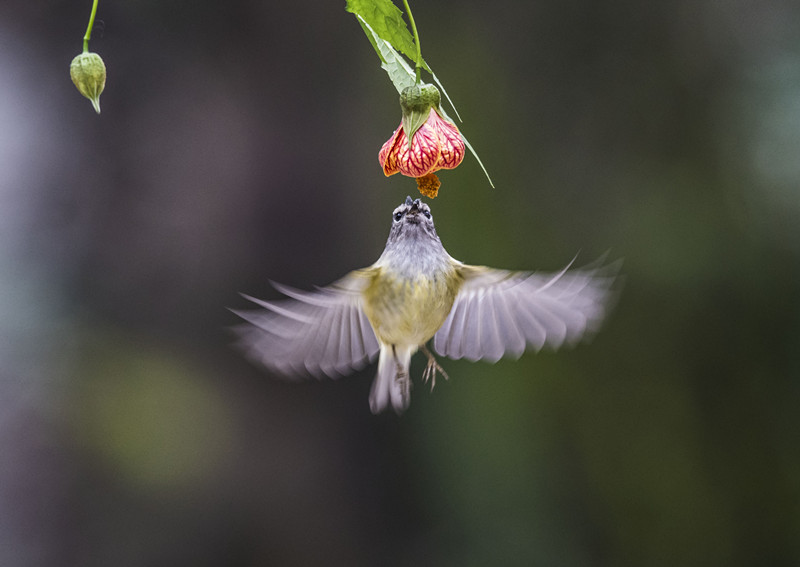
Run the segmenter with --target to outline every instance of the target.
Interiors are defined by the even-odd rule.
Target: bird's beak
[[[420,213],[419,202],[415,201],[411,206],[409,210],[407,211],[406,216],[407,221],[413,224],[419,224],[420,220]]]

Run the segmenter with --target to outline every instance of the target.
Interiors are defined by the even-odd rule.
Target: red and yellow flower
[[[401,95],[400,99],[403,115],[401,123],[392,136],[382,147],[379,153],[379,161],[386,177],[397,173],[416,178],[421,192],[425,195],[432,198],[436,196],[440,184],[434,173],[441,169],[453,169],[461,163],[465,154],[465,143],[457,127],[440,114],[440,97],[438,89],[432,85],[407,87]]]

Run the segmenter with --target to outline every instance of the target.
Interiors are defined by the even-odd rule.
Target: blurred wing
[[[352,273],[332,285],[308,292],[273,283],[274,287],[289,298],[273,301],[264,301],[244,296],[265,309],[249,311],[233,311],[250,323],[235,327],[235,331],[239,336],[239,346],[254,360],[279,373],[289,376],[313,375],[319,377],[323,374],[334,378],[362,368],[378,353],[379,345],[369,322],[362,309],[361,291],[368,281],[364,271]]]
[[[554,274],[512,272],[465,265],[460,269],[465,279],[448,317],[434,337],[434,349],[442,355],[458,359],[498,361],[506,353],[518,358],[529,344],[538,351],[545,345],[556,349],[564,343],[574,344],[585,334],[596,330],[608,310],[612,284],[621,265],[621,260],[603,267],[602,258],[584,268],[568,271],[569,266]]]

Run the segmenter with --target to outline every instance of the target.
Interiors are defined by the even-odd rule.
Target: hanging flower
[[[439,91],[434,85],[410,86],[402,91],[400,102],[403,113],[402,122],[379,152],[379,161],[386,177],[399,172],[407,176],[417,178],[420,189],[426,196],[435,197],[438,190],[438,181],[431,183],[432,174],[441,169],[452,169],[458,166],[464,158],[465,150],[465,143],[459,131],[455,125],[441,116]],[[426,178],[421,185],[420,178]],[[427,195],[423,188],[423,184],[427,189]]]

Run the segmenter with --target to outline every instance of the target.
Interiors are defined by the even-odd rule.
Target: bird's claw
[[[421,349],[428,359],[426,367],[423,373],[423,381],[427,383],[430,379],[431,383],[431,390],[432,392],[435,386],[437,372],[441,373],[445,380],[449,380],[449,376],[430,351],[425,345],[421,345]]]

